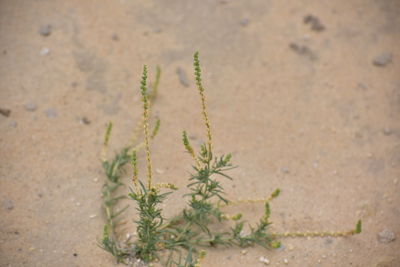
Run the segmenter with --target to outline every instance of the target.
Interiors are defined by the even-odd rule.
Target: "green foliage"
[[[362,222],[363,221],[359,220],[356,225],[356,227],[354,231],[354,233],[359,234],[362,232]]]
[[[132,199],[136,201],[139,214],[139,218],[136,222],[137,226],[138,240],[135,245],[136,256],[146,262],[150,262],[158,258],[157,253],[160,247],[164,242],[163,235],[165,231],[161,229],[164,219],[161,214],[161,210],[158,206],[158,204],[162,203],[170,192],[161,194],[154,188],[148,189],[140,182],[141,188],[138,192],[131,192],[129,195]]]
[[[107,221],[100,246],[114,256],[118,262],[126,263],[134,259],[139,259],[148,263],[159,260],[164,266],[199,267],[205,255],[204,251],[199,249],[205,247],[231,246],[248,247],[257,245],[267,248],[280,248],[278,237],[287,237],[330,236],[334,237],[347,236],[361,233],[361,221],[357,222],[355,229],[347,232],[286,233],[280,234],[269,232],[271,210],[270,202],[280,194],[280,189],[276,189],[268,198],[262,200],[264,205],[264,211],[261,217],[255,225],[249,224],[240,213],[230,216],[223,212],[224,206],[242,203],[256,202],[255,200],[241,201],[231,201],[226,197],[225,192],[220,180],[224,179],[233,180],[226,172],[236,167],[231,163],[231,154],[215,156],[213,152],[212,135],[206,107],[204,88],[202,84],[199,55],[196,51],[194,58],[195,79],[201,102],[201,113],[203,117],[207,135],[207,142],[200,145],[197,155],[189,140],[186,131],[183,131],[182,140],[185,149],[194,161],[187,186],[188,193],[184,195],[187,199],[187,207],[171,219],[164,218],[161,205],[176,187],[168,183],[152,183],[150,148],[149,141],[156,136],[161,124],[158,119],[151,134],[148,131],[150,107],[156,96],[161,70],[157,66],[156,80],[150,94],[147,89],[147,67],[144,66],[140,87],[143,105],[143,119],[139,125],[144,129],[144,142],[134,147],[128,147],[121,150],[111,161],[103,160],[103,166],[106,176],[106,180],[103,190],[103,202]],[[124,186],[121,180],[122,168],[130,161],[133,171],[133,188],[128,195],[135,203],[139,218],[135,221],[137,228],[137,239],[133,243],[119,241],[117,232],[118,218],[127,207],[117,211],[115,207],[126,196],[117,194],[118,189]],[[147,174],[147,187],[138,176],[138,150],[144,146],[146,152]],[[104,145],[108,145],[112,127],[111,122],[106,129]],[[166,188],[167,192],[161,193]]]

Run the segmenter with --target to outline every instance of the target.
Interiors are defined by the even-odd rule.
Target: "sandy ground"
[[[161,132],[153,144],[153,158],[158,181],[172,182],[184,188],[191,162],[181,146],[181,130],[186,129],[196,144],[204,139],[199,101],[192,77],[192,53],[200,51],[216,150],[220,153],[233,152],[233,161],[241,167],[231,172],[235,182],[225,184],[230,198],[263,197],[279,187],[283,193],[272,205],[273,231],[322,230],[345,230],[353,228],[359,217],[364,221],[364,233],[355,237],[332,239],[283,239],[284,249],[276,251],[253,248],[243,255],[240,249],[215,249],[210,251],[203,266],[264,266],[258,261],[262,255],[274,265],[298,266],[400,266],[400,119],[400,15],[400,0],[306,1],[253,0],[245,1],[219,0],[134,1],[122,0],[96,1],[44,1],[0,0],[0,154],[0,266],[116,266],[112,257],[97,246],[103,227],[100,193],[104,177],[99,158],[105,123],[113,120],[115,128],[111,142],[111,153],[126,144],[140,115],[139,81],[143,64],[148,64],[153,76],[156,63],[163,69],[159,97],[154,106],[154,114],[162,120]],[[165,215],[170,216],[183,206],[180,190],[166,202]],[[235,208],[255,222],[263,207],[242,205]],[[136,218],[133,211],[125,214],[129,225]]]

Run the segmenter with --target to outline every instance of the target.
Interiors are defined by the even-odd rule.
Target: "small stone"
[[[288,244],[288,250],[291,251],[295,248],[294,247],[292,244]]]
[[[8,210],[12,210],[14,207],[13,201],[10,199],[7,199],[3,200],[3,207]]]
[[[311,50],[308,46],[292,42],[292,43],[289,44],[289,48],[298,54],[306,57],[310,59],[311,60],[316,60],[317,58],[316,54]]]
[[[287,264],[289,263],[288,259],[285,258],[283,261],[286,265]]]
[[[248,18],[244,18],[240,20],[240,25],[243,27],[249,26],[248,25],[250,21]]]
[[[79,117],[79,122],[86,125],[88,125],[92,122],[86,117],[81,117],[80,119]]]
[[[97,215],[96,214],[92,214],[88,216],[90,217],[88,218],[92,219],[97,217]]]
[[[46,25],[42,25],[39,30],[40,35],[44,36],[45,37],[49,36],[51,34],[52,30],[52,25],[48,24]]]
[[[382,132],[383,132],[383,134],[388,136],[392,134],[393,132],[390,128],[386,127],[385,127]]]
[[[388,52],[384,52],[374,58],[372,62],[373,64],[374,65],[380,67],[384,67],[389,64],[392,63],[393,59],[393,55],[392,54]]]
[[[315,31],[320,32],[325,30],[325,26],[321,23],[318,17],[312,15],[308,15],[304,17],[303,22],[306,24],[310,24],[311,26],[311,30]]]
[[[81,203],[80,202],[76,202],[76,206],[81,206]]]
[[[50,49],[46,47],[43,47],[40,51],[40,55],[43,56],[48,55],[50,53]]]
[[[187,87],[189,86],[189,83],[186,73],[183,68],[178,67],[176,70],[176,72],[179,78],[180,83],[184,86]]]
[[[58,117],[58,114],[56,110],[52,108],[48,108],[50,109],[45,110],[45,113],[48,118],[54,118]]]
[[[6,109],[0,108],[0,114],[6,117],[9,117],[11,113],[11,110],[10,109]]]
[[[396,238],[396,237],[395,233],[387,229],[385,229],[379,233],[377,237],[379,242],[382,243],[388,243],[393,242]]]
[[[266,264],[264,265],[269,265],[270,263],[269,259],[267,259],[267,258],[262,256],[262,257],[259,258],[259,260],[260,262]]]
[[[248,251],[246,250],[242,250],[241,253],[242,255],[246,255]]]
[[[281,171],[284,173],[289,173],[290,171],[288,167],[285,166],[281,168]]]
[[[98,178],[94,178],[93,180],[96,184],[99,180]]]
[[[25,109],[28,111],[32,112],[37,110],[37,105],[35,103],[29,102],[26,104],[25,105]]]
[[[118,35],[114,33],[112,36],[112,40],[117,41],[119,41],[120,40]]]

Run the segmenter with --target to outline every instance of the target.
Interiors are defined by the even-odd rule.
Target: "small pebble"
[[[283,173],[289,173],[290,172],[289,168],[285,166],[286,167],[282,167],[281,170]]]
[[[86,117],[81,117],[80,119],[79,117],[79,122],[86,125],[88,125],[92,122]]]
[[[308,46],[293,42],[289,44],[289,48],[295,52],[300,55],[302,55],[310,59],[311,60],[316,60],[317,58],[316,54],[311,50]]]
[[[248,251],[246,250],[242,250],[241,253],[242,255],[246,255]]]
[[[43,47],[40,51],[40,55],[43,56],[48,55],[50,53],[50,49],[46,47]]]
[[[283,261],[286,265],[287,264],[289,263],[288,259],[285,258]]]
[[[28,111],[32,112],[37,110],[37,105],[35,103],[29,102],[26,104],[25,105],[25,109]]]
[[[392,130],[389,128],[385,127],[383,130],[383,134],[388,136],[392,134]]]
[[[180,83],[184,86],[187,87],[189,86],[189,83],[186,73],[183,68],[178,67],[176,70],[176,72],[179,78]]]
[[[310,24],[311,26],[311,30],[315,31],[320,32],[325,30],[325,26],[321,23],[318,17],[312,15],[308,15],[304,17],[303,22],[306,24]]]
[[[80,202],[76,202],[76,206],[81,206],[81,203]]]
[[[112,36],[112,40],[117,41],[119,41],[120,40],[118,35],[114,33]]]
[[[46,37],[50,35],[52,31],[52,25],[48,24],[46,25],[42,25],[39,30],[40,35],[44,36]]]
[[[0,108],[0,114],[6,117],[9,117],[11,113],[11,110],[10,109],[6,109]]]
[[[389,64],[393,61],[393,56],[392,54],[388,52],[385,52],[375,57],[372,62],[373,64],[374,65],[378,67],[384,67]]]
[[[270,263],[269,259],[267,259],[267,258],[262,256],[263,257],[258,258],[260,259],[258,260],[266,265],[269,265]]]
[[[12,210],[14,207],[13,201],[10,199],[5,199],[3,202],[3,207],[8,210]]]
[[[244,18],[240,20],[240,24],[243,28],[244,27],[248,26],[249,22],[250,22],[248,18]]]
[[[396,238],[396,237],[395,233],[387,229],[385,229],[379,233],[377,237],[379,242],[382,243],[388,243],[393,242]]]
[[[98,178],[94,178],[93,180],[96,184],[99,180]]]
[[[92,214],[88,217],[91,219],[93,219],[94,218],[98,216],[96,214]]]
[[[50,109],[45,110],[45,113],[48,118],[54,118],[58,117],[58,114],[56,110],[52,108],[48,108]]]

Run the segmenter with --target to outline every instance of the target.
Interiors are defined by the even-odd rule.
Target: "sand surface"
[[[233,162],[240,166],[230,173],[236,180],[224,184],[230,198],[265,197],[278,187],[283,193],[272,205],[272,231],[351,230],[359,218],[364,222],[364,233],[348,238],[282,239],[285,248],[276,251],[254,248],[244,253],[239,249],[212,249],[203,266],[263,266],[258,258],[267,257],[273,266],[306,266],[400,266],[400,74],[400,0],[308,1],[253,0],[245,1],[221,0],[138,1],[132,0],[41,1],[0,0],[0,266],[57,266],[64,267],[117,266],[113,258],[97,246],[104,225],[100,197],[104,176],[99,157],[106,122],[114,121],[114,130],[111,140],[110,156],[128,142],[141,115],[139,81],[143,64],[148,64],[152,78],[157,64],[163,68],[159,96],[154,105],[153,114],[162,120],[160,132],[152,146],[157,181],[172,182],[182,188],[165,203],[165,216],[171,216],[184,205],[182,198],[191,162],[181,143],[181,130],[186,129],[195,145],[205,140],[198,96],[193,82],[192,57],[194,51],[199,50],[216,152],[233,154]],[[252,222],[258,221],[263,205],[242,205],[230,210],[241,212]],[[129,229],[136,215],[133,208],[125,214]],[[138,157],[144,163],[144,154]],[[129,183],[128,173],[124,180]]]

